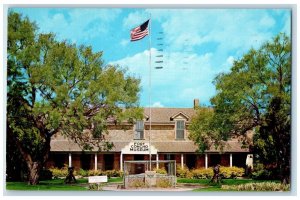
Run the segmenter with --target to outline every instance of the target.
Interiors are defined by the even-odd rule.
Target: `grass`
[[[110,183],[117,182],[121,182],[119,183],[123,182],[123,178],[121,177],[112,177],[114,178],[109,178],[108,181]]]
[[[37,185],[28,185],[27,182],[6,182],[6,190],[30,190],[53,191],[84,191],[88,190],[88,179],[84,178],[80,178],[82,179],[77,179],[77,183],[73,184],[65,184],[63,179],[54,179],[50,180],[42,181]],[[178,178],[177,183],[195,184],[199,184],[202,188],[194,189],[193,191],[211,192],[222,191],[231,191],[229,190],[221,190],[221,184],[209,184],[210,179],[194,179]],[[222,185],[236,185],[250,183],[265,182],[269,182],[272,180],[262,180],[242,179],[223,179]],[[109,178],[107,183],[122,183],[123,179],[119,177],[117,178]],[[274,182],[281,182],[279,181],[271,181]]]
[[[6,189],[9,190],[29,190],[56,191],[85,191],[89,189],[87,187],[88,183],[88,179],[83,178],[81,179],[77,179],[77,183],[71,184],[65,184],[63,179],[55,179],[42,181],[37,185],[28,185],[27,182],[7,182],[6,185]],[[108,181],[109,183],[114,182],[121,182],[124,180],[121,178],[109,178]]]
[[[249,183],[269,182],[279,182],[281,181],[267,180],[261,180],[243,179],[224,179],[222,180],[222,184],[215,184],[209,183],[210,181],[210,179],[187,179],[183,178],[179,179],[179,177],[177,181],[179,183],[187,183],[198,184],[202,186],[204,186],[204,188],[201,188],[193,190],[194,191],[233,191],[231,190],[225,190],[221,189],[221,185],[237,185]]]

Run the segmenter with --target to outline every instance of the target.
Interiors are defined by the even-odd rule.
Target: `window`
[[[177,121],[176,122],[176,139],[184,139],[184,133],[185,125],[183,120],[179,120]]]
[[[133,139],[144,139],[144,121],[140,120],[136,122],[135,129],[135,138]]]

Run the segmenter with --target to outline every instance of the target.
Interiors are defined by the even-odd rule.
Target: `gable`
[[[170,117],[170,119],[171,121],[176,120],[184,120],[188,121],[189,120],[189,116],[188,116],[184,113],[182,112],[180,112]]]

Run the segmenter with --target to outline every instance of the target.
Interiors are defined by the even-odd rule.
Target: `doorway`
[[[145,164],[141,163],[136,163],[134,169],[134,173],[136,174],[140,174],[145,172]],[[136,154],[138,155],[134,155],[134,160],[137,161],[144,161],[144,155],[140,155]]]
[[[190,169],[196,168],[196,166],[197,156],[194,154],[186,154],[186,166]]]
[[[104,154],[104,169],[107,170],[113,170],[114,162],[114,154]]]

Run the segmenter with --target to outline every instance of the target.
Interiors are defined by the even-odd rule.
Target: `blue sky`
[[[106,64],[116,64],[128,69],[128,74],[141,78],[140,106],[149,106],[149,35],[140,41],[130,42],[130,30],[146,21],[151,13],[151,53],[152,57],[151,84],[151,107],[193,107],[193,99],[198,98],[201,104],[210,105],[209,99],[216,93],[215,88],[212,82],[215,76],[222,72],[228,72],[234,59],[238,59],[252,47],[256,48],[276,35],[280,32],[284,32],[290,36],[291,30],[291,10],[287,9],[168,9],[92,8],[30,8],[13,8],[13,10],[21,13],[37,23],[40,32],[54,32],[59,40],[66,40],[79,44],[91,45],[95,51],[104,51],[103,58]],[[158,64],[154,62],[161,60],[157,55],[163,55],[163,64]],[[158,66],[162,66],[162,69],[154,69]],[[156,38],[164,38],[159,40]]]

